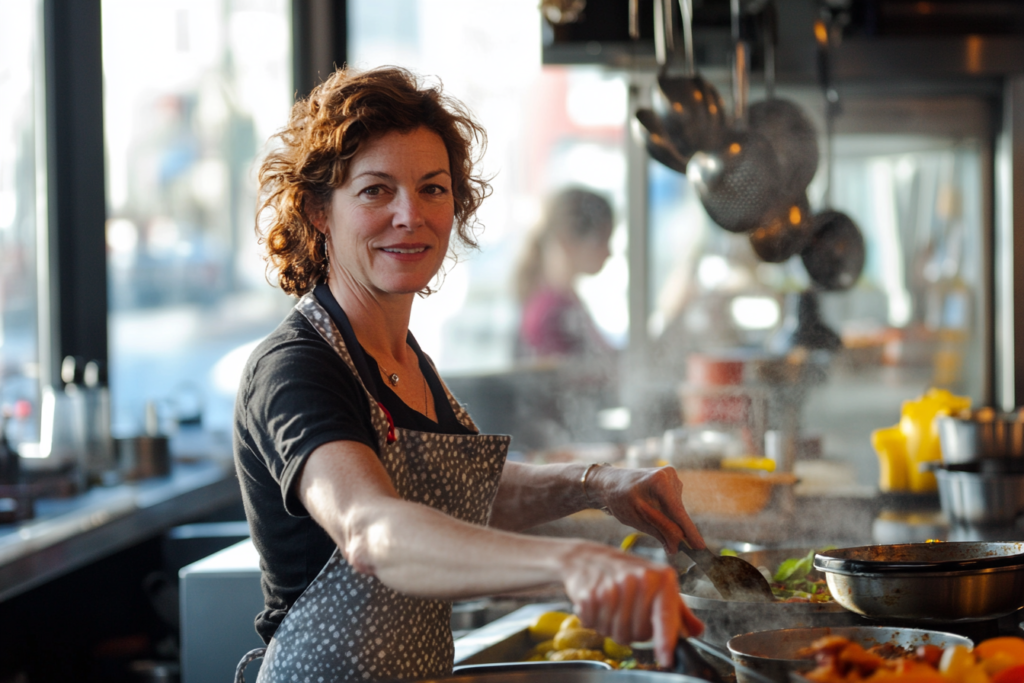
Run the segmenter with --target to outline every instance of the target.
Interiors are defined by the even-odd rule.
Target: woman
[[[576,293],[576,283],[580,275],[593,275],[600,271],[610,254],[609,243],[613,226],[612,210],[608,201],[599,194],[580,188],[568,188],[556,194],[549,202],[543,219],[528,240],[517,274],[517,288],[522,307],[522,314],[518,348],[520,357],[580,357],[585,358],[610,357],[612,349],[599,332],[590,315]]]
[[[266,609],[256,618],[257,631],[268,643],[261,680],[350,680],[406,679],[445,675],[453,667],[449,601],[560,582],[585,622],[622,642],[655,637],[659,659],[669,662],[676,635],[702,629],[680,600],[673,570],[592,542],[525,536],[512,533],[590,506],[606,507],[620,520],[653,535],[673,550],[684,537],[697,548],[705,545],[682,506],[679,480],[671,470],[629,471],[594,465],[530,466],[504,462],[509,436],[480,435],[467,414],[447,390],[407,329],[414,296],[427,292],[447,253],[453,227],[458,241],[471,246],[475,211],[490,188],[473,171],[472,143],[484,141],[484,133],[461,106],[397,68],[361,72],[338,71],[298,104],[260,171],[262,236],[282,289],[301,298],[290,316],[252,353],[236,401],[235,458],[253,538],[260,555]]]

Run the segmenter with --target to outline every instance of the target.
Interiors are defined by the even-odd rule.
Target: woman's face
[[[445,257],[454,220],[454,203],[447,150],[441,138],[429,129],[420,128],[409,133],[391,132],[365,143],[350,165],[346,182],[333,191],[322,229],[328,237],[331,280],[340,277],[345,284],[375,295],[416,293],[426,287],[440,268]]]
[[[613,227],[608,225],[607,229],[600,230],[581,238],[576,238],[570,250],[576,272],[581,274],[592,275],[599,273],[610,255],[610,241]]]

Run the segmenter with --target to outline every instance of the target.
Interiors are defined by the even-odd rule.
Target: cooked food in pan
[[[832,597],[824,578],[813,569],[813,559],[818,550],[812,549],[805,556],[797,558],[790,558],[781,563],[773,575],[771,584],[774,595],[779,600],[786,602],[832,602]]]
[[[825,548],[811,549],[805,555],[784,559],[771,575],[769,582],[776,600],[783,602],[805,602],[820,603],[833,601],[824,577],[813,568],[814,557],[817,552],[833,548],[830,546]],[[772,569],[762,569],[762,572],[769,571]]]
[[[817,667],[802,675],[816,683],[1024,683],[1024,639],[1010,636],[997,637],[984,641],[971,650],[962,646],[943,648],[932,645],[922,645],[910,653],[901,648],[887,648],[883,646],[866,649],[860,645],[840,636],[827,636],[816,641],[802,654],[814,657]]]

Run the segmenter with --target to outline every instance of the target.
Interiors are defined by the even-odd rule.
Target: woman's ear
[[[325,235],[328,231],[329,216],[328,214],[329,210],[327,205],[321,201],[314,200],[308,203],[307,216],[310,221],[317,231]]]

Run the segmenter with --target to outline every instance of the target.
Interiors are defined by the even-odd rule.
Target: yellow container
[[[876,430],[871,435],[872,444],[879,459],[880,469],[880,476],[879,487],[882,492],[905,491],[908,487],[908,465],[906,439],[898,425]]]
[[[969,397],[957,396],[947,390],[931,388],[920,398],[903,402],[900,421],[897,426],[876,430],[872,435],[872,442],[880,461],[880,489],[884,491],[908,490],[912,492],[929,492],[937,489],[937,483],[933,473],[921,470],[922,463],[941,459],[941,449],[935,417],[969,410],[971,403]]]

